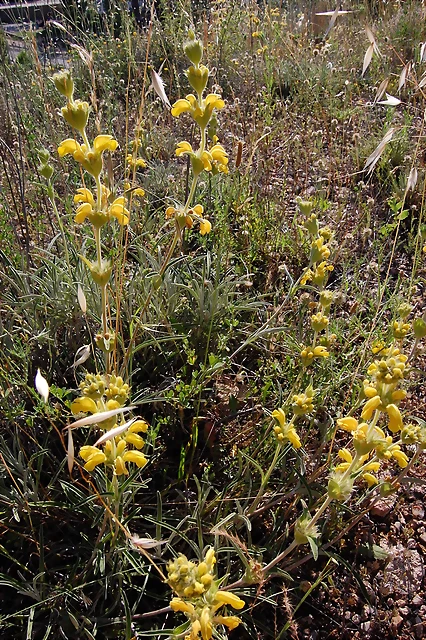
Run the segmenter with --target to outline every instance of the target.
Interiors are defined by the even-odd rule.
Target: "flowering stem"
[[[84,143],[89,151],[90,149],[91,151],[91,146],[86,133],[84,129],[81,132],[81,133]]]
[[[277,463],[280,454],[282,449],[281,443],[278,443],[276,447],[275,453],[272,461],[267,471],[263,477],[259,490],[249,510],[248,511],[248,515],[251,515],[256,509],[259,503],[263,496],[270,477]]]
[[[64,251],[69,273],[71,273],[71,267],[69,254],[65,232],[65,230],[57,207],[55,199],[55,194],[53,186],[50,179],[48,182],[48,198],[57,219],[58,225],[60,229],[64,247]]]
[[[190,207],[191,202],[194,196],[198,180],[198,176],[194,176],[192,182],[191,186],[190,191],[185,204],[183,213],[186,214],[188,210]]]
[[[297,547],[297,543],[293,540],[291,544],[281,553],[273,560],[263,568],[263,574],[265,575],[272,568],[277,564],[292,551]]]

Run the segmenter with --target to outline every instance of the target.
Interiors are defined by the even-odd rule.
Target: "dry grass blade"
[[[68,441],[67,456],[68,468],[70,475],[72,472],[75,460],[75,452],[73,440],[72,431],[70,428],[68,431]]]
[[[401,100],[387,93],[386,94],[386,100],[383,100],[376,103],[378,104],[390,106],[397,106],[401,104]]]
[[[389,77],[383,80],[377,90],[375,98],[373,104],[376,104],[382,97],[386,91],[389,81]]]
[[[87,311],[87,303],[85,295],[82,288],[80,284],[78,284],[77,295],[79,305],[83,314],[85,315]]]
[[[156,93],[163,103],[169,108],[171,108],[171,105],[167,96],[164,88],[164,84],[160,75],[156,71],[152,69],[152,85]]]
[[[335,23],[339,14],[339,3],[332,15],[327,29],[325,33],[324,37],[327,38]]]
[[[423,88],[426,84],[426,72],[421,79],[418,85],[418,88]]]
[[[90,68],[93,66],[93,58],[92,54],[87,51],[82,47],[76,44],[71,44],[70,47],[76,50],[82,61]]]
[[[374,51],[374,43],[370,44],[366,52],[364,57],[362,73],[362,77],[370,65],[373,55]]]
[[[135,409],[137,407],[134,405],[125,407],[108,411],[102,412],[97,413],[78,420],[77,421],[66,426],[64,429],[73,429],[84,426],[96,424],[100,423],[110,418],[125,412]]]
[[[426,43],[419,43],[421,44],[420,48],[419,57],[419,63],[421,63],[426,60]]]
[[[411,66],[412,64],[410,60],[404,67],[401,72],[399,80],[398,89],[399,92],[405,85],[407,79],[411,70]]]
[[[418,177],[418,173],[417,169],[418,168],[412,167],[409,174],[407,182],[407,191],[411,189],[412,190],[414,190],[415,186],[416,186]]]
[[[132,418],[123,424],[111,429],[104,434],[96,441],[94,446],[98,446],[102,444],[108,440],[110,440],[123,433],[135,422],[136,418]]]
[[[369,174],[372,172],[376,164],[380,158],[387,145],[390,141],[396,131],[396,128],[392,127],[387,132],[379,144],[373,152],[367,159],[363,169],[365,171]]]

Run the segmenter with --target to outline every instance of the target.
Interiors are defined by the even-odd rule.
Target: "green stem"
[[[86,133],[85,130],[82,130],[81,133],[83,140],[84,143],[89,151],[91,150],[91,146],[90,144]]]
[[[198,180],[198,175],[194,176],[192,182],[189,194],[185,204],[184,207],[183,213],[186,214],[189,208],[190,208],[191,202],[194,196]]]
[[[249,510],[248,511],[248,515],[253,514],[257,507],[264,494],[266,488],[270,477],[277,463],[280,454],[282,449],[282,446],[279,442],[276,447],[275,453],[272,461],[267,471],[263,477],[259,490]]]
[[[69,273],[71,274],[71,267],[69,254],[65,232],[61,217],[56,204],[55,198],[55,194],[53,186],[49,179],[48,186],[48,193],[49,201],[52,207],[56,217],[61,234],[63,242],[65,256],[68,268]]]

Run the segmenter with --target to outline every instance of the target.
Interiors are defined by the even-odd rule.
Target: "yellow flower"
[[[210,232],[212,227],[210,222],[206,219],[202,217],[204,210],[203,205],[197,204],[186,212],[185,212],[183,206],[182,208],[178,208],[171,206],[166,209],[166,218],[177,217],[180,228],[185,227],[189,229],[193,228],[194,220],[199,223],[200,234],[204,236]]]
[[[208,94],[205,99],[198,102],[197,98],[192,94],[188,94],[185,99],[179,99],[173,104],[171,112],[172,116],[178,117],[183,113],[188,112],[200,126],[205,127],[210,119],[211,116],[214,109],[221,110],[225,104],[221,96],[214,94]]]
[[[179,117],[182,113],[189,112],[194,112],[197,108],[197,98],[192,94],[186,95],[186,99],[180,99],[175,102],[172,107],[171,112],[172,116]]]
[[[125,462],[132,462],[140,468],[144,466],[147,462],[144,454],[138,451],[131,450],[127,450],[127,443],[126,438],[116,438],[114,445],[109,439],[105,442],[103,451],[97,447],[88,445],[84,446],[80,449],[80,455],[87,463],[83,466],[87,471],[92,472],[96,466],[103,463],[114,468],[115,475],[128,475],[128,471]]]
[[[337,455],[343,460],[348,463],[351,463],[353,459],[352,456],[351,452],[348,449],[344,448],[339,450]]]
[[[125,201],[124,196],[120,196],[113,201],[109,206],[107,200],[110,194],[109,190],[102,185],[101,209],[99,209],[92,193],[87,188],[79,188],[74,198],[75,204],[80,203],[76,211],[75,222],[80,225],[88,218],[91,223],[97,228],[103,226],[110,218],[115,217],[121,226],[127,225],[129,221],[129,211],[124,207]]]
[[[225,616],[217,615],[219,616],[215,616],[214,621],[217,624],[221,624],[225,626],[230,630],[232,630],[236,628],[241,623],[241,619],[236,616]]]
[[[209,233],[210,233],[212,226],[211,228],[211,223],[206,219],[202,219],[200,222],[200,234],[203,236]]]
[[[94,446],[87,445],[80,448],[80,455],[87,463],[83,466],[87,471],[92,472],[96,466],[105,462],[106,462],[107,458],[106,456],[101,450]]]
[[[376,461],[377,462],[371,462],[364,466],[364,471],[368,472],[369,471],[373,471],[376,473],[380,468],[380,462]]]
[[[187,613],[191,615],[195,614],[195,609],[194,605],[179,598],[174,597],[170,602],[170,606],[174,612],[180,612]]]
[[[403,425],[402,417],[400,412],[398,408],[395,404],[390,404],[386,406],[386,411],[389,416],[389,428],[392,433],[396,433],[402,429]]]
[[[286,417],[284,411],[280,408],[273,411],[271,416],[276,419],[279,424],[272,428],[276,436],[277,440],[281,443],[290,442],[294,448],[299,449],[302,445],[299,437],[292,423],[286,424]]]
[[[124,203],[125,205],[125,200],[124,196],[119,196],[121,197],[116,198],[110,206],[107,211],[108,215],[111,217],[115,217],[121,226],[127,225],[129,222],[129,211],[125,208]]]
[[[147,167],[146,161],[141,158],[134,158],[133,154],[128,154],[126,157],[126,161],[129,166],[133,168],[139,168],[143,169]]]
[[[232,592],[219,590],[215,595],[214,607],[217,609],[224,605],[228,605],[235,609],[241,609],[245,606],[245,602],[240,598]]]
[[[227,174],[229,171],[228,166],[228,157],[226,152],[224,148],[221,144],[217,143],[210,148],[209,152],[212,158],[212,167],[214,171],[221,172]]]
[[[203,640],[211,640],[213,633],[213,628],[211,620],[211,613],[209,607],[205,606],[203,609],[199,620],[200,624],[200,628],[201,634]]]
[[[400,468],[406,468],[408,464],[408,458],[406,454],[398,449],[396,449],[392,451],[392,457],[395,458]]]
[[[367,420],[371,419],[371,418],[373,414],[378,408],[381,404],[381,398],[378,396],[374,396],[367,401],[365,405],[361,415],[362,419]]]
[[[67,155],[72,155],[75,161],[81,164],[86,171],[94,177],[98,177],[102,171],[102,155],[105,150],[113,151],[117,148],[118,144],[111,135],[98,135],[93,142],[93,148],[89,147],[85,144],[80,145],[75,139],[65,139],[58,148],[58,153],[61,158]]]
[[[368,486],[371,487],[377,485],[379,481],[378,480],[375,476],[370,473],[367,472],[362,474],[363,479],[367,482]]]
[[[88,397],[78,397],[72,402],[71,407],[71,412],[75,415],[81,412],[84,413],[91,413],[93,414],[99,411],[98,407],[94,401],[94,400]]]
[[[350,416],[347,417],[338,419],[337,421],[337,425],[341,428],[345,430],[350,432],[355,431],[358,427],[358,420]]]
[[[313,362],[314,358],[329,357],[329,353],[324,346],[318,346],[314,347],[310,346],[305,346],[300,353],[301,358],[303,366],[309,366]]]

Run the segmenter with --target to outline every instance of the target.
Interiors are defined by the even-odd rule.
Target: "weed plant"
[[[24,36],[30,52],[12,62],[2,45],[0,113],[4,114],[0,133],[2,246],[0,499],[3,531],[1,583],[5,590],[0,619],[5,638],[156,638],[297,637],[297,616],[314,592],[340,570],[350,571],[345,540],[377,502],[400,493],[422,473],[426,431],[422,384],[426,322],[423,297],[425,240],[423,148],[425,63],[420,3],[395,3],[393,15],[336,15],[327,37],[314,41],[305,13],[225,0],[204,7],[187,4],[174,13],[163,2],[142,28],[121,8],[100,17],[89,5],[83,16],[73,4],[46,27],[46,38],[62,33],[61,64],[40,61],[33,32]],[[356,570],[351,577],[366,591]]]

